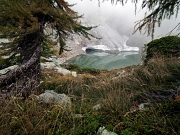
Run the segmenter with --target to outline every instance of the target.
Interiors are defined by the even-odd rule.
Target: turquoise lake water
[[[80,65],[80,66],[85,67],[101,69],[105,69],[109,70],[123,68],[128,66],[137,65],[140,63],[140,54],[137,52],[121,52],[117,54],[113,54],[102,52],[91,52],[93,53],[83,54],[78,56],[70,60],[69,63]]]

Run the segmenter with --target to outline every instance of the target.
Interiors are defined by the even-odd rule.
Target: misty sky
[[[88,18],[89,20],[87,21],[91,21],[91,24],[98,25],[104,25],[104,22],[114,29],[120,34],[129,36],[130,38],[127,43],[127,45],[134,46],[142,46],[143,43],[151,39],[151,37],[147,37],[147,33],[146,35],[142,35],[141,36],[139,32],[137,32],[133,35],[132,35],[134,27],[134,22],[139,20],[143,18],[144,17],[144,13],[148,11],[149,10],[144,9],[143,11],[140,7],[141,3],[139,3],[137,7],[137,12],[135,16],[135,8],[134,4],[130,2],[122,6],[120,3],[116,5],[112,5],[110,1],[106,1],[100,4],[100,8],[98,5],[98,0],[65,0],[71,4],[77,4],[72,8],[76,11],[81,15],[84,14],[84,18]],[[162,35],[164,35],[171,31],[180,21],[180,18],[176,18],[174,17],[170,20],[164,20],[162,23],[160,28],[157,27],[155,30],[155,37]]]

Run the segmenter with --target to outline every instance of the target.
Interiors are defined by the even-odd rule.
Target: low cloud
[[[117,5],[112,5],[110,1],[101,2],[99,8],[98,0],[65,0],[67,1],[71,4],[77,4],[72,8],[76,11],[81,15],[83,14],[86,19],[92,24],[97,25],[104,25],[104,23],[108,24],[111,28],[115,29],[119,34],[129,36],[130,38],[127,43],[130,46],[137,46],[141,47],[146,41],[151,39],[151,37],[147,37],[147,34],[143,35],[142,35],[138,32],[137,32],[133,35],[132,35],[134,28],[135,22],[141,19],[143,19],[145,12],[149,12],[145,8],[143,11],[140,6],[141,6],[141,2],[137,5],[136,14],[135,13],[135,5],[130,2],[126,3],[123,7],[119,2]],[[155,30],[154,37],[167,34],[169,32],[180,22],[180,18],[178,18],[172,17],[171,20],[164,19],[166,20],[162,21],[161,27],[156,27]]]

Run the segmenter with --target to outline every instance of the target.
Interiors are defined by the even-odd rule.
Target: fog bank
[[[129,39],[127,43],[128,46],[137,46],[141,48],[141,47],[144,43],[145,42],[151,39],[151,37],[147,37],[147,33],[144,35],[142,35],[138,32],[132,35],[134,29],[134,25],[137,20],[143,19],[144,15],[148,10],[144,9],[143,11],[140,6],[141,4],[140,2],[137,6],[137,11],[135,15],[135,5],[130,2],[126,3],[123,7],[119,2],[117,5],[112,5],[110,1],[101,2],[99,8],[98,0],[66,0],[70,4],[77,4],[71,8],[76,11],[77,11],[79,15],[85,15],[83,16],[90,24],[95,25],[104,25],[106,24],[117,31],[120,35],[126,35],[130,38]],[[154,36],[155,38],[159,36],[164,35],[171,31],[180,21],[180,18],[178,18],[172,17],[171,20],[164,19],[166,20],[162,21],[161,27],[156,27],[155,30]]]

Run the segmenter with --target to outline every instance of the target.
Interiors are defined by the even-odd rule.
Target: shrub
[[[168,37],[163,37],[159,39],[154,40],[147,44],[148,47],[147,52],[145,63],[155,56],[160,56],[158,55],[162,56],[160,55],[167,57],[176,57],[180,56],[180,37],[172,36],[166,36]]]
[[[91,68],[84,68],[79,66],[75,64],[69,64],[67,68],[69,70],[73,70],[77,72],[78,73],[86,73],[95,74],[99,74],[100,72],[100,70],[99,69]]]

